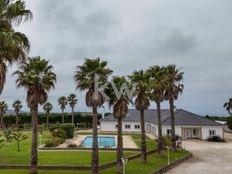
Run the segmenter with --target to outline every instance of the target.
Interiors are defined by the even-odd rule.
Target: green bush
[[[55,147],[63,143],[64,141],[64,139],[57,137],[52,137],[52,138],[46,141],[45,143],[45,147]]]
[[[73,125],[69,123],[64,123],[66,124],[61,124],[61,127],[60,128],[64,130],[66,133],[66,137],[69,138],[73,138],[74,136],[74,126]]]
[[[70,145],[69,143],[67,147],[72,148],[79,147],[75,144],[73,143],[70,143]]]
[[[229,129],[232,130],[232,117],[231,116],[227,118],[227,124]]]
[[[54,129],[51,133],[53,137],[58,137],[64,139],[66,139],[67,135],[66,137],[66,131],[60,128],[56,129]]]
[[[209,137],[208,136],[207,141],[212,142],[225,142],[225,140],[218,136],[211,136],[213,137]]]

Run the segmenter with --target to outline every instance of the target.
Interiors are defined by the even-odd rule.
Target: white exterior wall
[[[224,127],[222,126],[190,126],[192,125],[186,126],[182,126],[178,125],[176,126],[175,127],[175,131],[176,135],[180,136],[180,137],[184,136],[182,134],[182,128],[200,128],[201,132],[202,139],[205,140],[209,137],[209,131],[211,130],[215,130],[216,135],[222,137],[220,138],[224,138],[224,130],[223,132]],[[101,131],[110,132],[112,131],[113,132],[117,131],[116,124],[117,126],[117,122],[109,121],[103,121],[105,122],[101,122]],[[130,132],[139,132],[141,131],[141,125],[140,128],[140,129],[135,129],[134,125],[139,125],[141,124],[138,122],[123,122],[122,129],[123,127],[123,131]],[[157,125],[152,123],[146,122],[145,125],[145,131],[152,134],[156,136],[158,136],[158,130]],[[167,130],[172,128],[168,125],[162,125],[162,133],[163,135],[167,135]],[[127,124],[131,126],[131,128],[129,129],[125,129],[125,125]]]
[[[224,138],[224,128],[219,126],[202,126],[202,139],[204,139],[204,140],[208,138],[210,136],[209,133],[210,130],[215,130],[216,135],[222,137],[220,138]]]
[[[122,125],[122,130],[126,132],[139,132],[141,131],[141,127],[140,122],[123,122]],[[116,124],[117,126],[117,122],[115,121],[103,121],[105,122],[101,122],[100,130],[104,132],[104,131],[106,132],[117,131]],[[126,125],[130,125],[130,129],[126,129],[125,126]],[[140,127],[139,129],[135,129],[135,125],[139,125]]]

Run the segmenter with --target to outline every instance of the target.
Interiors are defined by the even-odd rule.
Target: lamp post
[[[44,137],[40,134],[39,136],[40,146],[41,148],[42,144],[42,137]]]
[[[125,165],[128,161],[128,159],[127,158],[123,158],[121,159],[123,166],[123,174],[125,174]]]
[[[167,146],[168,154],[168,166],[170,163],[170,146]]]

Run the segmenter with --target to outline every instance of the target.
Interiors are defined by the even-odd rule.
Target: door
[[[185,129],[185,137],[186,139],[190,139],[192,137],[191,134],[191,129],[187,129],[189,128]]]

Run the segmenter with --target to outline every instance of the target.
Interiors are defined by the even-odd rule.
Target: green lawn
[[[60,151],[56,152],[52,151],[48,152],[40,151],[39,154],[39,164],[46,165],[82,165],[89,166],[91,161],[91,151]],[[30,158],[30,153],[31,133],[27,132],[29,139],[21,144],[21,152],[19,153],[17,152],[16,143],[9,143],[4,147],[0,151],[0,164],[29,164]],[[157,154],[153,154],[148,156],[148,164],[141,164],[139,159],[134,160],[129,162],[126,167],[126,173],[131,174],[146,174],[158,169],[167,164],[167,159],[166,155],[162,158],[158,158]],[[116,152],[100,152],[100,164],[104,164],[108,162],[114,161],[116,158]],[[76,173],[81,174],[87,174],[91,172],[71,171],[39,171],[40,174],[53,174],[57,173],[62,174],[72,174]],[[26,170],[0,170],[0,174],[6,174],[4,173],[13,174],[25,174],[29,172]],[[181,151],[179,152],[171,152],[170,155],[171,161],[184,156],[188,153],[185,151]],[[153,140],[147,139],[147,145],[149,151],[156,148],[155,142]],[[101,174],[109,174],[107,173],[118,174],[114,167],[109,169],[101,171]],[[139,147],[140,145],[140,135],[136,134],[131,135]],[[124,155],[125,157],[133,155],[138,152],[125,152]],[[44,134],[45,140],[48,135],[46,131]]]

